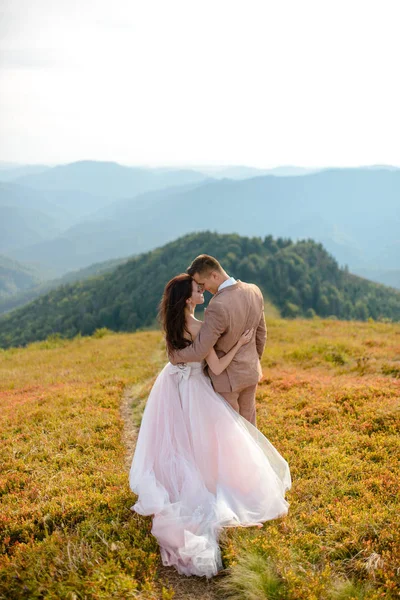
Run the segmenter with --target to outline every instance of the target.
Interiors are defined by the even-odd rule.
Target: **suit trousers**
[[[232,407],[238,413],[249,421],[256,427],[256,414],[255,397],[257,386],[256,384],[245,388],[238,392],[219,392]]]

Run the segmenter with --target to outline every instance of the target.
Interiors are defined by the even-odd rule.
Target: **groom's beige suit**
[[[255,395],[257,384],[262,374],[260,362],[267,338],[267,330],[265,322],[263,296],[257,285],[244,283],[239,280],[231,285],[222,285],[211,300],[205,312],[204,322],[197,337],[191,345],[170,355],[170,362],[173,364],[202,361],[214,346],[218,357],[225,355],[236,344],[243,333],[248,329],[254,328],[255,332],[251,341],[240,348],[230,364],[220,375],[216,375],[208,368],[209,373],[214,389],[228,401],[235,410],[256,426]]]

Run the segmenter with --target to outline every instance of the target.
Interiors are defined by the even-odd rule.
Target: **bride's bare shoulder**
[[[193,317],[187,320],[187,327],[189,331],[193,338],[195,338],[199,332],[203,323],[203,322]]]

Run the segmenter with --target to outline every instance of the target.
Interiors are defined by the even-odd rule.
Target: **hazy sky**
[[[400,165],[399,0],[121,0],[0,0],[0,161],[54,164],[84,159],[111,160],[126,164],[240,164],[268,167],[290,164],[304,166],[346,166],[381,163]]]

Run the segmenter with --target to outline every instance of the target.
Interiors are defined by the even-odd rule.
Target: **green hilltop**
[[[283,318],[320,316],[348,320],[400,320],[400,291],[374,283],[352,274],[345,268],[340,268],[336,260],[318,243],[310,239],[294,242],[290,239],[267,237],[243,237],[236,234],[217,234],[210,231],[186,235],[157,249],[132,258],[113,270],[84,280],[62,285],[29,303],[0,317],[0,347],[20,346],[36,340],[42,340],[55,333],[70,339],[77,334],[90,335],[98,328],[106,327],[115,331],[134,331],[141,328],[154,326],[159,302],[166,282],[175,275],[184,271],[197,254],[207,253],[217,257],[227,272],[238,279],[258,284],[263,291],[267,303],[272,303]]]

